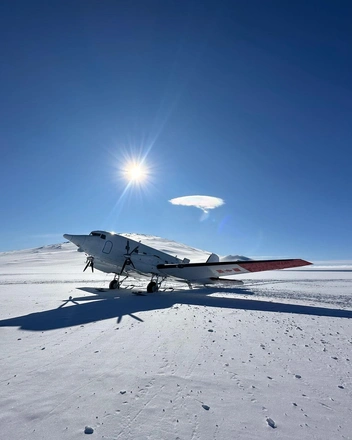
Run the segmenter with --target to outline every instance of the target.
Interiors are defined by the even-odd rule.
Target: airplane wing
[[[240,260],[229,262],[216,262],[169,264],[161,264],[157,266],[158,270],[166,275],[192,282],[206,282],[206,280],[210,280],[219,279],[220,282],[222,277],[232,275],[271,270],[291,268],[305,266],[313,263],[300,259],[285,259],[283,260],[252,260],[244,261]]]

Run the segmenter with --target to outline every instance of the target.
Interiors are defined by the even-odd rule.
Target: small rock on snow
[[[92,427],[86,426],[84,432],[86,434],[93,434],[94,430]]]
[[[266,419],[267,422],[270,427],[274,428],[278,427],[277,426],[274,420],[269,417],[269,418]]]

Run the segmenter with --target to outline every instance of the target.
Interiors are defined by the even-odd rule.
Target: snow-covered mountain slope
[[[187,258],[192,261],[206,261],[209,256],[212,252],[207,252],[199,249],[193,248],[184,244],[176,242],[172,240],[150,235],[131,233],[122,233],[121,235],[132,239],[136,241],[140,241],[144,244],[148,246],[153,247],[159,250],[167,253],[171,255],[179,257],[180,259]]]
[[[41,248],[0,254],[0,417],[2,437],[10,439],[78,439],[93,431],[92,438],[119,439],[298,439],[352,439],[352,411],[351,353],[352,345],[352,271],[327,264],[320,270],[285,270],[242,276],[243,287],[189,290],[174,284],[175,290],[137,297],[126,289],[111,291],[105,289],[111,276],[97,272],[83,271],[85,256],[72,245],[68,243]],[[135,280],[134,284],[145,288],[145,280]]]

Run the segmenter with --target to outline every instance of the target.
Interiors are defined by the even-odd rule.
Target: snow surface
[[[133,295],[129,289],[110,291],[106,288],[111,276],[97,272],[82,271],[86,257],[72,245],[68,243],[41,248],[0,254],[0,293],[1,305],[0,326],[1,392],[0,405],[1,439],[78,439],[86,437],[113,439],[352,439],[352,264],[321,262],[306,269],[265,272],[241,276],[244,286],[233,288],[216,287],[189,290],[181,284],[174,284],[175,290],[142,296]],[[164,241],[159,245],[173,247],[178,256],[183,249],[191,257],[191,250]],[[133,281],[137,289],[146,287],[146,279]],[[191,260],[202,257],[197,251]]]

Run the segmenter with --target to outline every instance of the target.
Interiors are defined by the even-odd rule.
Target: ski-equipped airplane
[[[225,282],[237,282],[232,279],[225,279],[229,275],[235,275],[261,271],[298,267],[313,264],[307,261],[300,259],[266,260],[250,260],[220,261],[219,256],[211,253],[206,262],[200,263],[191,263],[188,258],[181,259],[132,239],[123,235],[104,231],[94,231],[87,235],[74,235],[64,234],[64,238],[78,246],[78,250],[87,253],[86,264],[83,271],[90,267],[94,272],[94,268],[104,272],[116,274],[109,285],[110,289],[120,288],[122,282],[131,274],[135,273],[150,277],[150,281],[146,288],[149,293],[156,292],[167,278],[185,282],[191,287],[192,283],[204,285]]]

